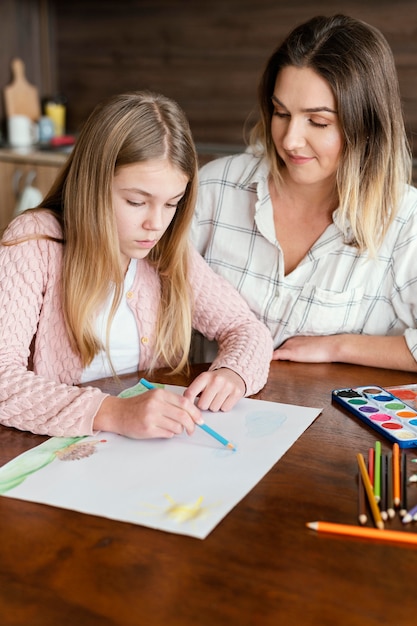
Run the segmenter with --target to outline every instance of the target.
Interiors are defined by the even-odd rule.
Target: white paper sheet
[[[191,437],[185,434],[168,440],[133,440],[110,433],[101,433],[95,436],[81,438],[53,438],[15,458],[0,469],[0,495],[45,504],[204,539],[246,494],[252,489],[317,417],[322,409],[297,406],[242,398],[232,411],[225,413],[205,412],[204,418],[207,424],[236,446],[236,451],[229,450],[198,427]],[[167,385],[173,391],[181,394],[185,388]]]

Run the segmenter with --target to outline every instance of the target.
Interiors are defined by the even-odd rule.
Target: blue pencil
[[[205,424],[196,424],[204,431],[226,447],[232,450],[236,449],[234,445],[214,430]],[[139,382],[148,389],[153,389],[156,387],[151,383],[142,377]]]
[[[230,449],[235,450],[235,446],[230,442],[223,437],[207,425],[205,423],[201,424],[196,424],[203,430],[214,438],[221,443],[226,447]]]
[[[156,388],[155,385],[154,385],[146,380],[147,379],[141,378],[139,382],[148,389],[154,389]]]

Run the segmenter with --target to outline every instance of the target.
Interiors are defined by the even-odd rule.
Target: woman
[[[192,234],[193,242],[214,270],[228,279],[245,298],[256,315],[270,328],[274,343],[274,359],[308,362],[341,362],[417,371],[417,265],[414,258],[417,245],[417,191],[410,185],[411,157],[404,127],[398,81],[392,53],[383,35],[374,27],[345,15],[316,17],[294,29],[268,60],[259,85],[259,119],[251,133],[247,152],[208,163],[200,172],[200,188]]]
[[[103,429],[136,438],[171,437],[185,429],[190,435],[202,420],[201,409],[229,410],[241,396],[256,393],[266,382],[273,347],[267,328],[257,320],[238,293],[210,269],[188,243],[190,223],[195,205],[197,159],[188,123],[178,104],[163,96],[142,91],[119,95],[98,106],[89,117],[63,170],[40,207],[23,213],[12,221],[4,235],[0,252],[0,423],[5,425],[54,436],[79,436]],[[133,398],[111,397],[93,386],[77,387],[79,383],[110,375],[166,366],[177,372],[186,368],[193,327],[219,342],[220,350],[209,371],[196,378],[182,397],[161,388]],[[28,367],[30,352],[33,365]]]

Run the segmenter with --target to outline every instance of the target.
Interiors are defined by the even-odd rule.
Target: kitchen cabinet
[[[1,235],[12,218],[20,196],[26,185],[30,185],[39,190],[43,198],[54,181],[60,169],[68,157],[67,153],[57,153],[31,149],[20,150],[14,149],[0,149],[0,233]]]

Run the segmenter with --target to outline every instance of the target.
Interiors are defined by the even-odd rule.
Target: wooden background
[[[61,92],[67,99],[67,130],[75,133],[97,102],[112,94],[126,90],[147,88],[162,92],[178,101],[188,115],[196,142],[209,148],[213,143],[219,151],[243,145],[243,125],[255,106],[257,84],[266,60],[290,29],[316,14],[346,13],[369,22],[380,28],[387,38],[393,50],[399,75],[408,132],[415,154],[417,154],[417,0],[318,1],[313,4],[305,0],[99,0],[0,0],[0,82],[8,84],[10,59],[15,53],[26,58],[28,79],[38,85],[43,96]]]

